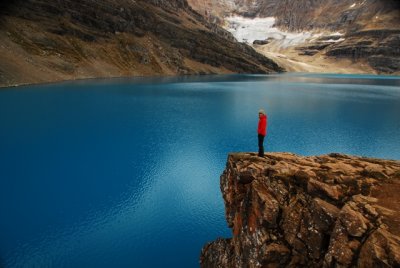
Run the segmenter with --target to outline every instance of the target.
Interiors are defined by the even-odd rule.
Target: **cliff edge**
[[[396,161],[358,157],[339,154],[305,157],[287,153],[269,153],[263,159],[251,153],[229,154],[226,168],[221,177],[220,185],[226,208],[226,219],[233,232],[233,237],[229,239],[219,239],[204,246],[201,253],[200,262],[202,267],[354,267],[400,267],[400,184],[400,161]]]

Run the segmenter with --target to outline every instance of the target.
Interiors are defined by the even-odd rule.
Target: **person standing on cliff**
[[[258,145],[259,149],[258,156],[263,157],[264,155],[264,147],[263,145],[264,139],[266,135],[267,121],[267,116],[264,110],[260,108],[259,113],[258,132]]]

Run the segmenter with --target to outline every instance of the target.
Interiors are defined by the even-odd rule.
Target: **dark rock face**
[[[374,55],[367,58],[368,62],[374,69],[375,69],[382,73],[392,73],[397,71],[400,70],[400,57],[394,57],[378,55]]]
[[[305,55],[312,56],[316,54],[339,58],[350,58],[355,62],[359,61],[368,63],[378,73],[395,73],[400,72],[398,50],[400,46],[398,30],[400,23],[400,2],[392,0],[370,0],[360,1],[346,0],[342,1],[336,0],[278,0],[223,0],[224,4],[216,5],[216,13],[223,17],[227,15],[236,14],[249,17],[276,17],[275,26],[291,32],[307,31],[342,32],[344,40],[337,40],[337,42],[327,42],[335,36],[322,37],[316,42],[298,47],[299,55]],[[193,0],[188,0],[198,11],[205,7],[204,2],[213,2],[209,0],[203,1]],[[265,45],[260,42],[255,45]]]
[[[72,0],[61,1],[17,0],[4,5],[0,13],[0,86],[14,83],[47,82],[56,77],[63,79],[110,76],[179,74],[216,73],[263,73],[283,71],[277,64],[261,55],[250,47],[236,42],[230,33],[218,26],[210,23],[189,7],[186,0],[175,0],[171,1],[157,0],[146,1],[112,0],[95,1],[91,0],[76,1]],[[63,68],[52,68],[56,66],[69,66],[65,72]],[[38,73],[30,78],[32,72]],[[53,74],[47,78],[47,73]],[[13,62],[8,58],[14,58]]]
[[[394,20],[387,25],[395,26],[398,21],[399,15],[394,14],[400,9],[400,2],[393,0],[367,0],[360,2],[356,2],[352,0],[270,0],[223,0],[216,2],[212,0],[198,1],[200,0],[188,0],[189,4],[195,9],[202,13],[212,12],[220,17],[236,14],[246,17],[276,17],[276,26],[292,31],[297,31],[319,29],[327,29],[333,31],[343,30],[347,31],[350,30],[357,31],[363,29],[365,25],[371,22],[377,16],[384,16],[390,13],[393,13],[388,20]],[[203,10],[206,8],[210,10]]]
[[[367,31],[362,31],[353,33],[346,36],[346,40],[337,44],[332,45],[327,50],[325,54],[329,56],[350,58],[354,60],[363,59],[361,58],[367,59],[370,65],[375,69],[381,72],[390,73],[395,72],[400,70],[400,30],[371,30]]]
[[[255,45],[265,45],[269,43],[269,41],[267,40],[254,40],[253,43]]]
[[[344,30],[348,31],[350,30],[357,31],[363,29],[365,25],[369,23],[377,16],[383,16],[393,12],[392,18],[394,21],[388,23],[394,27],[398,21],[399,15],[394,13],[400,9],[400,2],[393,0],[367,0],[360,2],[356,2],[352,0],[260,0],[221,0],[227,4],[217,4],[207,5],[216,9],[215,13],[221,16],[235,14],[241,15],[245,17],[276,17],[276,26],[292,31],[297,31],[319,29],[327,29],[333,31]],[[187,0],[196,10],[202,10],[206,3],[212,2],[212,0],[201,1],[195,0]]]
[[[221,176],[221,189],[225,203],[227,221],[233,232],[233,239],[220,239],[207,245],[202,249],[200,261],[202,267],[367,267],[398,267],[400,263],[400,213],[398,209],[400,200],[398,193],[400,189],[400,162],[365,158],[336,154],[313,157],[305,157],[284,153],[272,153],[263,158],[258,158],[254,153],[230,154],[224,173]]]

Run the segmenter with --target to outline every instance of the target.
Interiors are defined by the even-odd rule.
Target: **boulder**
[[[265,45],[269,43],[269,41],[267,40],[254,40],[253,43],[253,45]]]

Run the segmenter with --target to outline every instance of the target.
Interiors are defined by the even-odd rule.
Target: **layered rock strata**
[[[344,72],[353,73],[355,69],[347,67],[350,63],[356,67],[356,72],[363,73],[367,72],[393,74],[400,74],[400,56],[399,52],[400,42],[399,26],[400,22],[400,2],[392,0],[369,0],[361,1],[345,0],[341,1],[335,0],[287,0],[283,1],[273,0],[227,0],[219,1],[217,5],[213,0],[200,1],[196,0],[188,0],[189,4],[200,13],[207,17],[219,17],[219,21],[223,22],[225,17],[233,15],[239,15],[252,18],[259,17],[272,17],[276,19],[274,26],[288,32],[297,33],[304,31],[311,32],[322,36],[316,40],[309,40],[299,45],[289,46],[301,51],[297,55],[293,55],[291,49],[281,45],[279,41],[275,42],[259,41],[254,44],[258,51],[275,59],[290,71],[293,61],[298,62],[312,64],[303,70],[315,72],[314,66],[321,72]],[[338,32],[342,34],[336,39],[330,34]],[[278,52],[277,57],[272,53]],[[331,68],[325,68],[327,64]],[[289,60],[285,61],[286,56]]]
[[[221,177],[221,189],[225,203],[227,223],[233,232],[233,237],[228,239],[219,239],[204,246],[201,253],[200,263],[202,267],[365,267],[400,267],[400,184],[400,162],[336,154],[308,157],[304,157],[286,153],[268,153],[264,159],[250,153],[229,154],[226,168]]]
[[[200,15],[189,7],[186,0],[153,0],[149,1],[139,0],[103,0],[99,1],[89,0],[76,1],[72,0],[59,1],[41,0],[14,0],[0,3],[0,86],[7,86],[19,84],[47,82],[83,78],[104,77],[174,75],[228,73],[266,73],[284,71],[276,63],[258,53],[250,46],[236,42],[231,34],[220,27],[208,22]]]
[[[223,0],[219,1],[211,0],[188,0],[188,3],[196,10],[207,17],[211,14],[218,17],[222,20],[225,16],[238,15],[251,18],[260,17],[275,17],[276,21],[275,26],[295,32],[300,31],[311,31],[317,29],[323,29],[331,31],[340,31],[351,32],[363,30],[367,27],[387,29],[394,28],[398,25],[400,4],[395,0],[366,0],[362,1],[346,0],[249,0]]]

